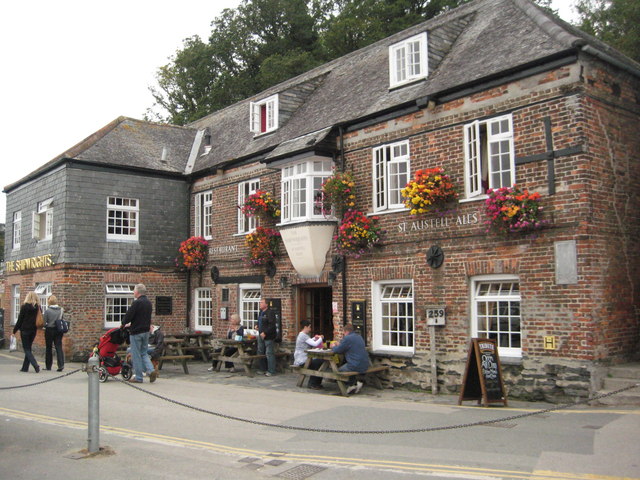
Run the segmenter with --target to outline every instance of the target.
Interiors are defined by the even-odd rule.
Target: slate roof
[[[153,123],[125,117],[120,117],[45,164],[19,181],[5,187],[6,192],[69,160],[90,164],[127,168],[181,175],[184,171],[197,131],[193,128]],[[161,159],[165,149],[165,162]]]
[[[250,157],[266,158],[271,150],[281,145],[278,152],[286,145],[288,153],[294,153],[290,147],[298,143],[308,149],[308,143],[296,139],[328,128],[351,123],[382,113],[454,91],[564,56],[577,54],[580,48],[587,45],[604,52],[640,71],[640,66],[604,44],[547,13],[528,0],[476,0],[293,78],[252,97],[195,121],[190,126],[201,129],[209,127],[212,138],[212,147],[209,153],[198,158],[193,171],[197,173]],[[428,31],[429,77],[413,84],[389,90],[388,47],[423,31]],[[249,106],[251,101],[258,101],[276,93],[282,96],[306,87],[307,94],[295,111],[287,111],[286,117],[280,116],[280,126],[275,132],[255,137],[249,130]]]
[[[610,47],[542,10],[529,0],[476,0],[290,79],[257,95],[215,112],[184,127],[157,124],[121,117],[114,121],[24,178],[6,187],[8,191],[69,159],[80,162],[156,171],[176,175],[192,172],[195,176],[246,159],[256,159],[268,162],[330,144],[337,126],[353,125],[372,117],[398,111],[402,108],[424,106],[426,101],[464,93],[465,89],[504,77],[509,74],[547,63],[553,59],[574,56],[581,50],[593,54],[604,54],[608,60],[623,66],[640,78],[640,65]],[[428,37],[429,76],[425,79],[389,90],[388,47],[426,30]],[[277,93],[280,105],[279,128],[274,132],[256,137],[249,129],[250,102],[262,100]],[[208,154],[196,155],[194,168],[185,170],[198,130],[209,129],[213,146]],[[161,162],[162,148],[167,147],[167,162]]]

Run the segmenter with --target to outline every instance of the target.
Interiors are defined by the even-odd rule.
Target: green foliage
[[[636,0],[579,0],[576,5],[580,18],[579,28],[586,32],[591,34],[615,48],[636,61],[640,62],[640,2]]]

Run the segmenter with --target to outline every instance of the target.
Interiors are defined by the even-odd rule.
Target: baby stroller
[[[121,328],[113,328],[100,337],[99,343],[94,346],[92,357],[98,355],[99,360],[98,377],[100,382],[105,382],[111,376],[121,374],[125,380],[129,380],[132,375],[132,368],[130,364],[121,360],[116,353],[119,347],[124,343],[129,341],[129,333],[127,329]]]

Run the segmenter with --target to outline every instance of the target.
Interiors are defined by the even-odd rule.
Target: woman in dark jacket
[[[17,321],[13,330],[14,335],[20,330],[21,340],[25,356],[21,372],[27,372],[30,364],[32,364],[37,374],[41,370],[32,352],[32,345],[37,333],[36,320],[38,309],[40,308],[38,296],[33,292],[29,292],[26,297],[25,301],[20,310]]]
[[[51,370],[53,361],[52,346],[55,345],[57,361],[57,371],[60,372],[64,369],[64,356],[62,344],[63,333],[58,331],[55,322],[63,317],[63,310],[58,304],[57,298],[54,294],[48,297],[48,307],[44,314],[45,328],[45,364],[46,370]]]

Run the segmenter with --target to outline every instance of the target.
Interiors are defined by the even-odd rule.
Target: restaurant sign
[[[48,267],[54,265],[52,254],[47,254],[45,255],[37,256],[19,260],[13,261],[5,261],[5,268],[7,272],[17,272],[21,271]]]

